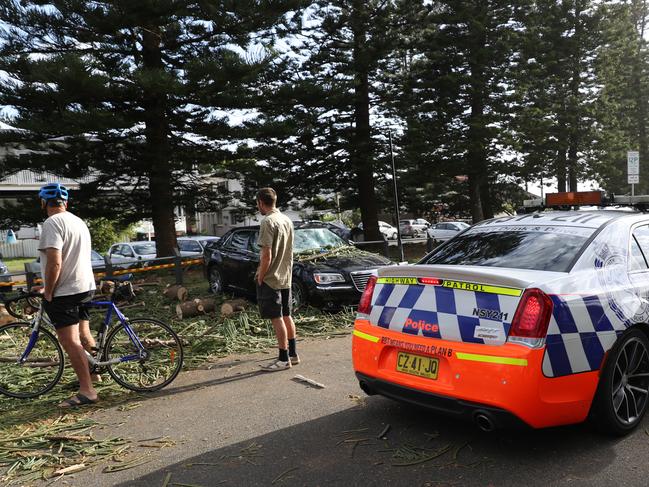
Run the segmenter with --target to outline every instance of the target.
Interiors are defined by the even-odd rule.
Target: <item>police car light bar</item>
[[[635,207],[640,210],[645,211],[649,209],[649,195],[637,195],[633,196],[625,195],[615,195],[611,194],[609,197],[602,191],[589,191],[587,192],[570,192],[548,193],[544,200],[540,198],[524,200],[523,207],[521,211],[526,213],[533,211],[541,210],[545,208],[560,208],[584,206],[630,206]]]
[[[546,206],[582,206],[586,205],[601,206],[603,202],[603,194],[599,191],[590,191],[588,192],[566,192],[550,193],[546,195]]]

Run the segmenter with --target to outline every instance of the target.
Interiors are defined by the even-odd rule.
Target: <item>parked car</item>
[[[380,394],[474,421],[483,431],[520,424],[538,428],[578,423],[590,418],[600,429],[616,435],[627,434],[642,423],[649,404],[649,217],[644,212],[600,211],[553,211],[497,218],[478,223],[430,253],[416,265],[378,268],[378,276],[371,278],[359,305],[352,346],[353,363],[361,388],[369,394]]]
[[[94,272],[105,272],[105,264],[104,257],[98,252],[94,250],[91,250],[91,261],[92,267]],[[31,270],[36,273],[40,273],[42,269],[41,270],[40,255],[36,260],[31,263]]]
[[[0,282],[12,282],[12,277],[8,275],[9,273],[8,267],[2,261],[3,256],[0,252]],[[11,286],[0,286],[0,292],[7,292],[12,290]]]
[[[208,243],[218,241],[220,237],[212,236],[191,236],[187,237],[179,237],[177,240],[180,253],[182,257],[202,257],[205,247]]]
[[[429,228],[431,225],[428,221],[422,218],[418,218],[414,220],[417,225],[422,225],[426,227],[427,228]]]
[[[294,242],[295,259],[293,269],[292,289],[294,305],[297,309],[306,303],[329,308],[358,303],[366,283],[377,267],[392,263],[387,259],[355,248],[326,228],[296,228]],[[255,292],[254,276],[259,263],[260,248],[256,244],[259,230],[258,226],[235,228],[222,237],[217,243],[208,247],[204,254],[206,274],[211,292],[220,293],[227,289],[254,296]]]
[[[379,230],[385,239],[392,240],[397,239],[397,229],[393,226],[388,223],[383,221],[379,221]],[[358,224],[358,229],[363,230],[363,226],[362,222]]]
[[[422,223],[417,223],[417,220],[413,219],[406,219],[404,220],[400,220],[400,229],[402,236],[408,236],[414,238],[420,238],[425,237],[427,228],[428,228],[426,224]]]
[[[441,242],[449,240],[470,226],[467,223],[459,221],[449,221],[438,223],[428,228],[427,233],[430,238]]]
[[[317,220],[313,220],[303,221],[293,221],[294,228],[326,228],[333,232],[344,240],[347,241],[351,240],[352,236],[351,230],[343,223],[339,221],[329,222],[325,222]]]
[[[114,244],[110,248],[108,254],[111,264],[117,267],[127,268],[138,264],[138,261],[143,261],[156,258],[156,247],[155,242],[149,241],[134,241]],[[143,264],[147,262],[140,262]]]

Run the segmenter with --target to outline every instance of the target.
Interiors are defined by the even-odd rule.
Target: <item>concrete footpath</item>
[[[92,417],[106,426],[94,434],[129,438],[136,444],[147,444],[140,441],[167,436],[174,444],[165,448],[135,448],[134,455],[146,455],[144,465],[114,473],[103,473],[101,466],[56,482],[68,486],[163,486],[233,486],[416,485],[427,486],[460,485],[496,486],[501,485],[646,485],[649,469],[645,460],[649,447],[644,425],[626,439],[605,438],[582,426],[536,431],[481,433],[473,425],[454,421],[421,409],[375,396],[368,398],[359,390],[351,366],[351,336],[326,340],[311,340],[298,343],[303,363],[289,371],[263,374],[258,367],[272,356],[263,354],[225,358],[209,369],[183,373],[172,386],[158,394],[114,408],[95,412]],[[316,389],[292,379],[297,373],[326,385],[326,389]]]

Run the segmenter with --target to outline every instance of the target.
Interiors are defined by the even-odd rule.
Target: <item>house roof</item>
[[[13,191],[24,191],[37,190],[41,187],[49,182],[57,181],[65,185],[70,189],[75,190],[79,188],[79,181],[67,178],[63,178],[47,172],[40,172],[27,170],[23,170],[12,174],[4,178],[0,179],[0,192]]]

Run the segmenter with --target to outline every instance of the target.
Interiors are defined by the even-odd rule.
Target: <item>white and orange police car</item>
[[[581,422],[590,417],[605,431],[623,435],[638,425],[649,406],[649,213],[601,210],[589,211],[543,211],[482,221],[434,250],[416,265],[384,267],[369,281],[360,303],[353,333],[353,365],[363,391],[411,402],[448,414],[469,418],[485,431],[521,423],[537,428]],[[555,203],[581,202],[579,194],[563,194],[556,196]]]

